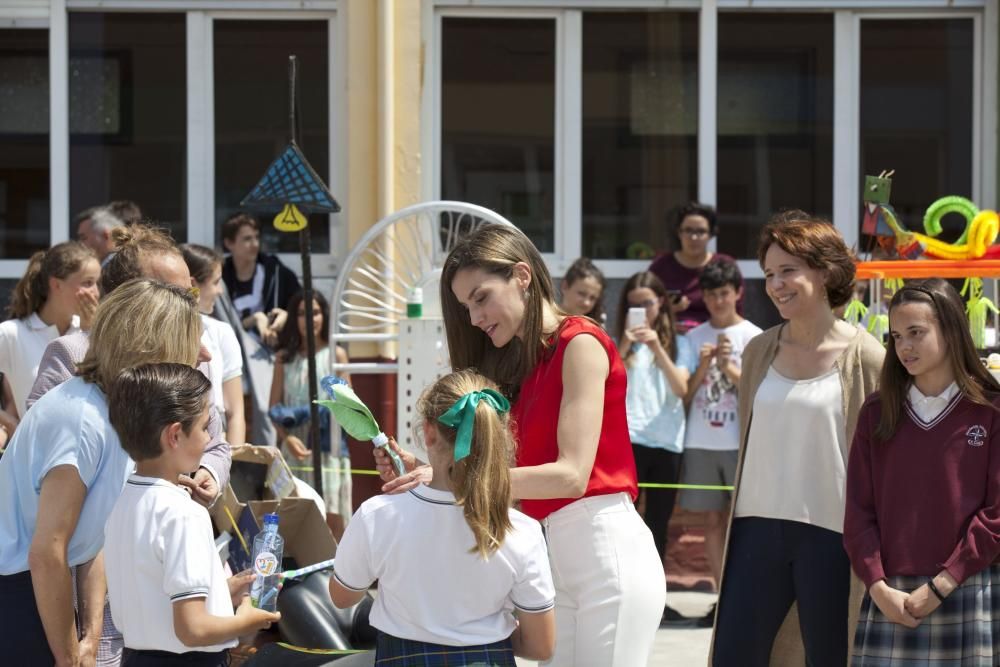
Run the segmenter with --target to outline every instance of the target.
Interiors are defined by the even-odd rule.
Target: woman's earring
[[[522,292],[522,297],[524,301],[527,301],[528,299],[528,291],[526,287]]]

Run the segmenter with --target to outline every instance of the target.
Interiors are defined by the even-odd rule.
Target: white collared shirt
[[[508,510],[513,529],[506,536],[501,547],[486,560],[469,551],[476,541],[452,493],[421,486],[407,493],[375,496],[364,503],[351,520],[337,549],[334,575],[343,586],[356,591],[366,590],[377,579],[380,588],[370,615],[370,624],[385,633],[407,639],[458,646],[492,643],[509,637],[515,627],[514,608],[531,614],[553,609],[555,591],[540,523],[513,509]]]
[[[939,416],[959,391],[957,383],[953,381],[943,392],[936,396],[926,396],[917,388],[915,384],[911,384],[908,394],[908,400],[913,411],[923,422],[929,423]]]
[[[115,625],[122,633],[126,647],[136,650],[157,650],[180,654],[192,651],[215,652],[236,646],[235,638],[209,646],[191,647],[184,645],[175,634],[173,620],[173,604],[186,599],[204,598],[206,611],[213,616],[232,617],[234,613],[225,574],[215,548],[210,517],[205,508],[195,503],[182,488],[165,480],[132,474],[128,479],[125,487],[107,518],[105,529],[105,568],[112,615]]]
[[[61,335],[55,325],[48,325],[43,322],[36,312],[25,318],[3,321],[0,325],[0,372],[6,374],[12,389],[19,417],[23,419],[26,412],[26,400],[33,386],[40,361],[48,343]],[[79,318],[74,314],[66,334],[79,331]]]

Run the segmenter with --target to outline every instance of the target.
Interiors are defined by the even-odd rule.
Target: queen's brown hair
[[[488,224],[482,226],[458,243],[445,259],[440,282],[440,297],[452,367],[457,370],[472,368],[494,381],[508,397],[514,398],[521,383],[538,361],[552,332],[543,331],[543,315],[546,306],[561,314],[555,302],[551,277],[537,248],[521,231],[510,225]],[[503,348],[496,348],[484,332],[470,323],[468,313],[459,302],[451,287],[457,273],[464,269],[478,269],[510,281],[514,276],[514,267],[521,262],[527,265],[532,278],[525,292],[525,305],[522,329],[523,337],[515,337]]]

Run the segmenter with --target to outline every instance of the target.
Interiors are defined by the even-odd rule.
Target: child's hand
[[[301,461],[305,460],[311,456],[312,450],[308,449],[302,441],[301,439],[295,436],[290,435],[285,439],[285,444],[288,448],[291,454],[296,458]]]
[[[77,313],[80,319],[80,327],[82,331],[89,331],[98,305],[98,298],[91,289],[79,288],[75,295],[77,302]]]
[[[733,346],[731,340],[724,334],[720,334],[718,337],[718,343],[716,347],[716,353],[717,363],[720,369],[726,369],[732,360]]]
[[[189,492],[193,500],[206,507],[210,507],[213,504],[220,492],[218,485],[215,479],[207,469],[202,466],[191,476],[183,474],[179,475],[177,484]]]
[[[288,317],[288,313],[283,309],[275,307],[266,315],[266,324],[261,333],[262,338],[267,345],[273,347],[277,345],[279,334],[286,324]]]
[[[634,341],[644,344],[652,348],[660,347],[660,341],[656,331],[645,325],[641,325],[630,330]]]
[[[386,493],[399,493],[415,488],[421,484],[430,482],[432,478],[432,469],[428,466],[421,464],[414,455],[401,449],[393,438],[389,438],[389,447],[399,455],[407,472],[402,478],[398,476],[389,455],[383,447],[372,448],[376,467],[381,477],[387,483],[382,486],[382,491]]]
[[[928,585],[924,584],[911,592],[904,603],[905,610],[913,617],[917,619],[921,619],[927,616],[934,611],[941,605],[941,601],[931,592]]]
[[[892,622],[911,628],[916,628],[922,620],[915,617],[907,610],[907,603],[910,595],[902,591],[891,587],[883,580],[873,584],[869,591],[870,596],[885,616]]]
[[[712,359],[716,354],[716,346],[711,343],[703,343],[700,348],[699,353],[699,365],[706,367],[708,367]]]
[[[234,607],[239,606],[244,598],[248,596],[250,587],[255,577],[254,573],[251,569],[247,569],[231,577],[227,580],[232,603]]]
[[[247,623],[247,631],[254,632],[269,628],[271,624],[280,620],[281,616],[280,612],[269,612],[253,607],[250,600],[249,596],[243,598],[236,610],[235,614],[237,618]]]

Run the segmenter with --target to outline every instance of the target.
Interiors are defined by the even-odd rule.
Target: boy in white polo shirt
[[[209,514],[176,483],[179,475],[196,469],[210,438],[208,432],[210,383],[198,370],[179,364],[160,363],[125,370],[108,391],[109,419],[120,437],[121,446],[136,463],[136,473],[130,476],[105,525],[105,565],[111,609],[115,625],[122,633],[128,655],[123,664],[127,667],[167,666],[177,664],[212,667],[228,665],[228,649],[236,645],[237,637],[269,626],[281,616],[253,608],[245,597],[234,615],[230,589],[215,549]]]
[[[761,332],[760,328],[739,315],[737,305],[742,295],[742,275],[733,260],[721,259],[706,264],[699,277],[699,284],[710,319],[687,332],[687,337],[692,346],[699,351],[699,364],[690,381],[686,399],[689,409],[684,449],[682,484],[731,486],[734,482],[738,456],[739,441],[737,405],[737,388],[740,380],[742,352],[749,340]],[[680,496],[680,504],[685,510],[705,513],[705,548],[708,561],[717,585],[721,574],[727,514],[730,510],[731,496],[730,492],[685,489]],[[711,626],[715,608],[699,621],[701,626]]]

